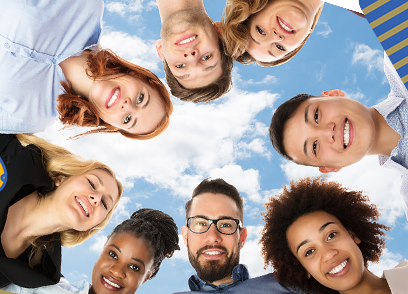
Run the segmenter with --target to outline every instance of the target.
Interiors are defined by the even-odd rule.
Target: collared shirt
[[[67,279],[61,278],[60,282],[55,285],[45,286],[37,288],[26,288],[13,284],[11,284],[1,289],[2,290],[7,291],[12,293],[27,294],[68,294],[72,293],[77,294],[88,294],[90,286],[88,282],[84,280],[71,284]]]
[[[32,133],[42,131],[55,122],[57,116],[56,107],[57,96],[62,93],[60,81],[65,79],[61,69],[57,64],[71,56],[80,55],[84,49],[99,43],[100,38],[103,9],[103,0],[74,1],[68,0],[0,0],[0,133]]]
[[[191,291],[172,293],[175,294],[182,294],[202,292],[230,294],[245,294],[249,293],[256,294],[266,293],[275,294],[287,294],[294,293],[277,282],[273,274],[268,274],[254,278],[250,278],[248,270],[245,265],[241,264],[233,268],[232,276],[233,282],[229,284],[222,284],[218,286],[204,282],[196,275],[191,276],[188,281],[188,284]]]
[[[408,90],[402,82],[394,67],[386,54],[384,52],[384,71],[391,87],[391,91],[387,99],[378,104],[374,107],[386,120],[390,127],[401,136],[397,146],[392,151],[390,157],[381,155],[379,157],[379,162],[382,166],[393,169],[398,170],[401,174],[403,181],[401,188],[401,193],[403,197],[405,205],[405,210],[408,220],[408,157],[406,156],[408,151],[408,107],[407,102],[408,94]]]

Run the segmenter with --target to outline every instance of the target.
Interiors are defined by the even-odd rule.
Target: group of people
[[[61,246],[77,246],[105,227],[111,218],[121,198],[123,187],[111,169],[101,162],[83,158],[32,134],[45,130],[58,118],[64,126],[91,127],[82,136],[94,133],[119,133],[128,138],[142,140],[150,139],[162,133],[168,127],[173,109],[169,91],[154,73],[121,58],[99,44],[102,30],[103,1],[3,0],[0,6],[0,115],[0,233],[0,289],[16,293],[134,293],[139,286],[156,275],[164,258],[170,258],[179,247],[178,229],[171,216],[155,209],[141,209],[116,227],[109,236],[93,268],[92,282],[70,283],[61,275]],[[391,293],[406,293],[408,264],[405,260],[396,268],[385,271],[383,277],[378,277],[368,270],[368,261],[378,261],[385,245],[385,232],[390,228],[378,222],[379,212],[365,195],[320,178],[306,178],[293,182],[266,203],[261,243],[265,264],[273,267],[274,273],[251,279],[247,267],[239,263],[240,251],[245,244],[247,233],[244,223],[244,202],[237,189],[221,179],[206,179],[197,186],[185,206],[186,222],[182,234],[190,262],[196,273],[188,280],[189,292],[238,293]],[[202,0],[157,0],[162,26],[161,39],[156,42],[157,53],[162,61],[167,83],[172,95],[184,101],[210,102],[227,93],[232,85],[231,72],[234,61],[246,64],[254,62],[261,66],[275,66],[290,60],[303,46],[315,27],[323,8],[321,0],[228,0],[220,21],[212,21],[206,13]],[[385,54],[384,69],[392,90],[388,99],[371,108],[344,96],[341,90],[324,91],[321,97],[301,94],[283,103],[274,113],[269,130],[273,147],[284,157],[298,164],[316,166],[323,172],[335,172],[358,161],[366,155],[379,154],[380,164],[401,171],[404,179],[402,189],[408,216],[408,162],[406,158],[407,90]],[[351,10],[357,14],[361,12],[353,2]]]

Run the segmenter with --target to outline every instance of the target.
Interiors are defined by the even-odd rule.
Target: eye
[[[316,249],[310,249],[305,252],[305,256],[308,256],[312,254],[315,250]]]
[[[107,211],[108,208],[106,202],[103,200],[101,200],[102,204]]]
[[[139,266],[135,265],[136,264],[132,264],[128,266],[130,267],[129,268],[133,271],[140,271],[140,270]]]
[[[256,25],[256,30],[257,30],[259,34],[265,36],[266,34],[262,29],[257,26]]]
[[[224,224],[221,224],[220,228],[227,228],[231,227],[231,224],[227,223],[222,223]]]
[[[124,121],[124,124],[128,124],[131,120],[131,115],[129,115],[127,116],[126,117]]]
[[[109,250],[109,254],[112,258],[117,259],[118,259],[118,258],[115,252],[111,250],[110,252]]]
[[[180,69],[185,67],[187,65],[183,64],[178,64],[180,65],[176,65],[176,68]]]
[[[314,141],[312,147],[312,153],[316,156],[317,142],[318,141]]]
[[[206,61],[210,59],[212,56],[211,54],[207,55],[206,55],[201,58],[202,61]]]
[[[144,94],[140,94],[137,100],[138,105],[139,104],[143,102],[144,100]]]
[[[333,232],[328,235],[328,240],[330,240],[334,238],[337,234],[337,232]]]
[[[286,50],[284,47],[277,43],[275,43],[276,48],[280,51],[283,52],[287,51]]]
[[[88,179],[88,181],[89,183],[93,190],[94,188],[95,190],[95,186],[92,181]]]
[[[319,116],[318,111],[318,107],[315,111],[314,115],[314,119],[316,123],[317,124],[318,124],[318,120]]]

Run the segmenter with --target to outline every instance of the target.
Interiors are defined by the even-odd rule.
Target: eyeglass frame
[[[240,226],[241,221],[238,219],[231,218],[227,217],[225,217],[218,219],[215,220],[206,218],[207,217],[199,216],[192,216],[194,217],[189,217],[188,216],[186,225],[190,232],[197,234],[202,234],[208,232],[212,223],[215,227],[218,232],[225,235],[232,235],[236,233],[238,229],[242,229],[241,224]],[[217,223],[218,221],[222,221],[220,220],[231,220],[235,221],[237,225],[236,229],[233,233],[229,234],[221,232],[218,228]],[[190,227],[191,218],[192,219],[197,219],[195,218],[200,218],[209,221],[209,224],[206,230],[202,232],[194,232]]]

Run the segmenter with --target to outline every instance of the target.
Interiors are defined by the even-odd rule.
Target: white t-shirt
[[[71,293],[80,294],[88,294],[90,286],[88,282],[84,280],[72,284],[67,280],[62,277],[58,284],[36,288],[26,288],[18,286],[14,284],[10,284],[0,290],[7,291],[12,293],[25,294],[73,294]]]
[[[334,5],[340,6],[340,7],[344,8],[358,12],[363,13],[360,7],[359,2],[358,0],[322,0],[325,2],[330,3]]]

